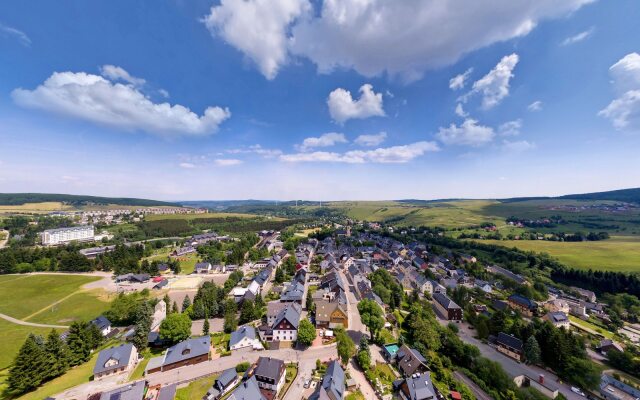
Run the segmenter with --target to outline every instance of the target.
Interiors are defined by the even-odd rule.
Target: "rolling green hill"
[[[76,206],[95,205],[152,206],[179,206],[179,204],[161,201],[135,198],[117,198],[79,195],[38,193],[0,193],[0,205],[23,205],[29,203],[35,203],[58,202]]]

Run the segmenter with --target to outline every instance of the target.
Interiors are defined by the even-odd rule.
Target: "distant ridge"
[[[79,205],[96,204],[105,205],[110,204],[126,206],[181,206],[175,203],[144,199],[130,198],[118,198],[78,195],[39,193],[0,193],[0,205],[22,205],[28,203],[55,202],[61,202],[77,206]]]
[[[600,192],[587,193],[583,194],[572,194],[553,197],[526,197],[502,199],[499,201],[506,202],[515,202],[531,200],[541,200],[558,199],[579,200],[602,201],[616,201],[632,203],[640,203],[640,188],[631,188],[629,189],[624,189]]]

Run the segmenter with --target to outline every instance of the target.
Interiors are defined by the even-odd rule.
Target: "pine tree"
[[[170,309],[171,303],[171,302],[170,298],[168,294],[165,294],[163,301],[165,302],[167,309],[167,313],[171,313],[173,311]]]
[[[525,344],[524,351],[527,362],[531,364],[536,364],[540,363],[541,359],[541,351],[538,343],[535,336],[531,335]]]
[[[151,305],[146,301],[140,304],[136,312],[136,316],[135,333],[132,341],[137,350],[141,351],[147,347],[148,343],[148,336],[150,331],[152,320],[152,312]]]
[[[87,339],[87,322],[75,322],[71,324],[67,337],[67,345],[70,351],[71,355],[69,359],[71,366],[75,366],[85,362],[90,358],[91,347],[89,342]]]
[[[37,388],[47,377],[47,357],[44,350],[34,335],[30,334],[25,341],[14,360],[12,368],[10,369],[7,381],[9,392],[18,395]]]
[[[180,312],[176,301],[174,301],[171,309],[171,313],[178,313]]]
[[[51,379],[64,374],[69,369],[70,359],[70,351],[66,344],[60,337],[56,331],[52,329],[47,338],[45,349],[48,356],[48,378]]]
[[[185,311],[191,304],[191,300],[188,295],[186,295],[183,301],[182,308],[182,312],[186,312]]]
[[[205,317],[203,325],[203,335],[209,335],[210,327],[208,316],[205,313]]]

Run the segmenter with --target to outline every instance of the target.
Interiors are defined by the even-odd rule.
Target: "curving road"
[[[0,318],[15,324],[34,327],[48,328],[59,329],[66,329],[70,326],[54,325],[42,324],[29,322],[14,318],[4,314],[0,313]]]

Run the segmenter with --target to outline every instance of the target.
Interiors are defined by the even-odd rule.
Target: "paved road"
[[[453,375],[458,379],[468,386],[476,398],[478,400],[494,400],[490,396],[469,378],[464,374],[458,371],[454,371]]]
[[[60,329],[67,329],[68,327],[69,326],[55,325],[41,324],[28,322],[17,319],[4,314],[0,313],[0,318],[1,318],[7,321],[20,325],[35,327],[47,328]]]

